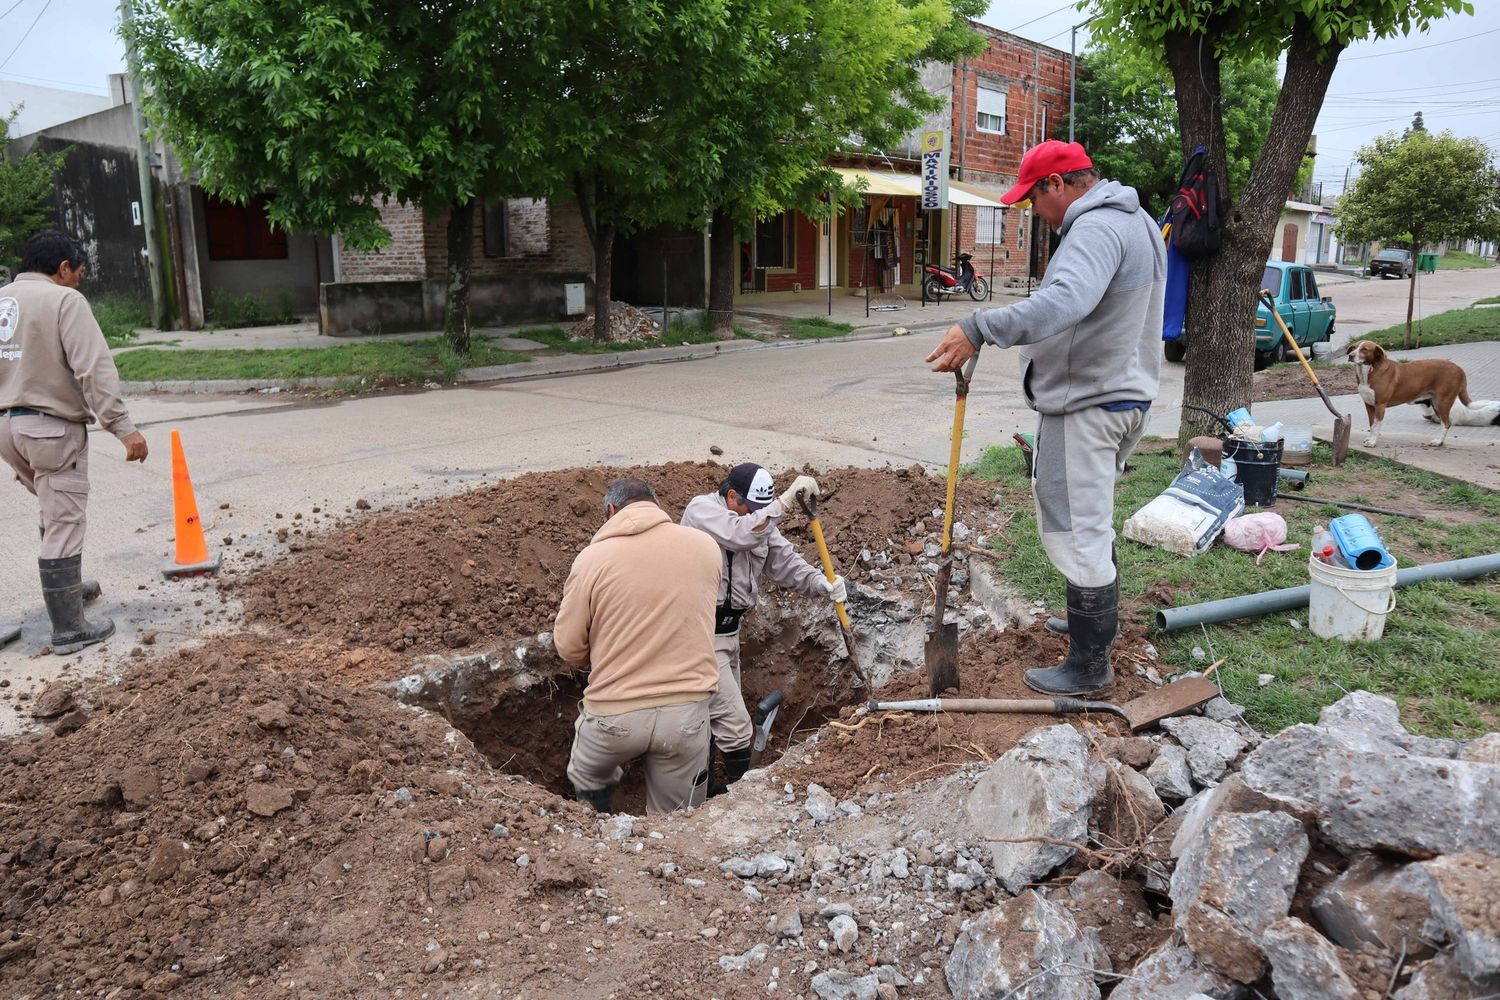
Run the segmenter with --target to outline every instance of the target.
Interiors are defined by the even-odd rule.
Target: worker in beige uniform
[[[777,529],[777,522],[795,504],[798,493],[806,493],[811,500],[820,494],[814,478],[800,475],[779,498],[775,495],[773,478],[762,466],[745,462],[733,468],[716,492],[694,497],[686,507],[681,523],[705,532],[720,547],[724,568],[723,579],[719,587],[713,644],[719,668],[719,683],[710,708],[713,749],[724,757],[725,784],[720,786],[713,777],[713,760],[709,761],[710,780],[709,795],[719,794],[745,774],[751,757],[752,723],[741,691],[740,628],[743,615],[754,606],[763,579],[808,597],[844,602],[847,595],[842,576],[829,581],[822,572],[802,557]]]
[[[658,505],[649,484],[628,477],[609,484],[604,496],[605,524],[572,563],[553,631],[555,648],[565,662],[589,670],[567,771],[578,798],[603,813],[611,810],[624,763],[644,756],[648,814],[671,812],[701,801],[709,734],[709,701],[719,677],[711,638],[721,563],[717,549],[703,533],[676,525]]]
[[[0,452],[20,483],[37,497],[40,509],[41,541],[38,563],[44,600],[52,627],[51,651],[65,654],[106,638],[114,632],[113,621],[91,622],[82,614],[85,597],[98,596],[97,584],[86,588],[80,572],[88,496],[88,424],[96,420],[123,443],[127,461],[145,461],[148,451],[145,439],[133,426],[120,397],[118,375],[107,344],[84,296],[77,290],[87,265],[82,245],[64,233],[46,229],[27,241],[18,278],[0,289]]]

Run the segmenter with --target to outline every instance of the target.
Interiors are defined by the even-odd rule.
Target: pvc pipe
[[[1246,617],[1258,616],[1305,607],[1308,603],[1310,586],[1304,585],[1159,611],[1156,620],[1157,631],[1171,631]],[[1500,552],[1486,555],[1398,569],[1395,586],[1399,588],[1431,580],[1461,580],[1500,573]]]

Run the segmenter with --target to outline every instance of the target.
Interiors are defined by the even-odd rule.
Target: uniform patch
[[[7,343],[12,340],[19,326],[20,320],[20,304],[14,297],[7,297],[0,300],[0,343]]]

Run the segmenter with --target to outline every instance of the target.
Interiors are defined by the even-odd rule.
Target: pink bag
[[[1266,551],[1292,551],[1301,548],[1297,543],[1285,544],[1287,536],[1287,524],[1281,516],[1273,512],[1257,512],[1230,519],[1225,525],[1221,537],[1224,543],[1240,551],[1257,553],[1256,564],[1259,565]]]

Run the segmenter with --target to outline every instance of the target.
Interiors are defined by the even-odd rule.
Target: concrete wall
[[[330,337],[432,330],[442,327],[446,296],[446,281],[439,279],[324,283],[320,289],[320,332]],[[470,292],[471,323],[476,327],[566,320],[564,284],[575,282],[590,283],[590,274],[581,271],[499,276],[474,276]]]
[[[205,197],[201,188],[193,187],[197,258],[200,263],[200,278],[206,307],[212,312],[216,299],[226,296],[255,295],[269,305],[276,305],[285,298],[297,312],[310,315],[319,308],[319,281],[331,278],[331,259],[328,239],[301,232],[287,233],[287,257],[283,259],[215,261],[209,255],[204,205]]]

